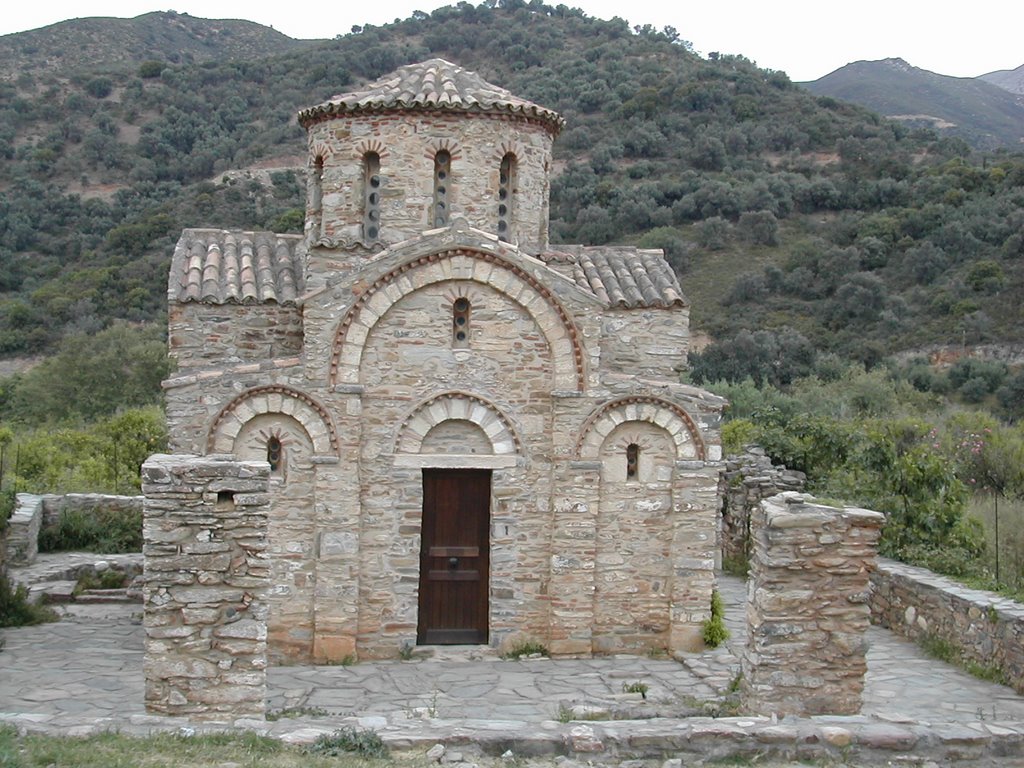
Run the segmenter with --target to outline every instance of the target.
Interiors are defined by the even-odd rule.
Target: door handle
[[[450,569],[454,569],[458,566],[458,562],[459,562],[457,557],[449,557],[448,564]]]

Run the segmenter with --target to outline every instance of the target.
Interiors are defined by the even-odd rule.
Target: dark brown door
[[[489,523],[491,471],[466,469],[423,469],[423,486],[422,548],[420,560],[418,644],[482,644],[488,642]]]

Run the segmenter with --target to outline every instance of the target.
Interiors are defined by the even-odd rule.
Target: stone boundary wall
[[[960,649],[964,659],[987,667],[996,666],[1001,670],[1008,684],[1019,694],[1024,694],[1024,605],[995,593],[970,588],[923,568],[883,559],[878,561],[871,575],[872,590],[871,607],[873,622],[915,641],[931,636],[947,641]]]
[[[742,454],[726,456],[725,469],[720,482],[720,492],[722,500],[722,557],[725,562],[743,562],[748,560],[750,555],[750,522],[752,511],[757,508],[762,500],[786,491],[803,491],[806,479],[804,473],[773,464],[762,449],[756,446],[747,446]]]
[[[264,597],[270,583],[268,544],[270,467],[265,461],[239,462],[228,456],[152,455],[142,467],[144,499],[144,552],[145,706],[152,713],[192,717],[199,720],[227,720],[244,716],[265,717],[267,649],[267,606]]]
[[[62,512],[69,511],[93,512],[99,509],[120,511],[126,514],[142,512],[143,497],[100,494],[87,494],[43,495],[20,493],[16,495],[15,511],[8,522],[4,546],[5,558],[7,565],[18,566],[32,565],[38,554],[38,541],[41,530],[58,525]]]
[[[46,494],[41,496],[42,502],[42,528],[48,528],[58,524],[62,513],[66,511],[75,511],[92,512],[99,509],[126,512],[141,512],[143,507],[143,496],[139,495],[132,496],[101,494],[89,494],[72,493],[61,495]]]
[[[866,669],[866,631],[870,622],[869,572],[873,564],[884,518],[880,512],[848,507],[842,509],[816,504],[809,495],[788,492],[761,502],[752,519],[753,543],[747,607],[749,637],[742,661],[741,703],[744,710],[763,715],[846,715],[859,713]]]
[[[43,505],[41,496],[31,494],[19,493],[16,497],[14,512],[8,521],[5,536],[5,560],[7,565],[12,566],[29,565],[34,562],[38,554],[38,540],[43,518]]]

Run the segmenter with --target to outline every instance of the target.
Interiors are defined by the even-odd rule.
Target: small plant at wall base
[[[729,638],[730,634],[724,623],[724,607],[718,590],[713,590],[711,601],[711,617],[703,623],[703,640],[708,647],[715,648]]]
[[[525,657],[537,656],[541,656],[545,657],[549,656],[549,651],[543,644],[537,641],[528,640],[524,640],[513,645],[507,650],[500,654],[500,658],[504,660],[518,660]]]
[[[389,752],[388,748],[381,738],[376,732],[369,730],[360,730],[350,727],[345,727],[332,733],[319,736],[313,744],[308,748],[308,752],[313,755],[324,756],[341,756],[347,754],[357,754],[364,757],[377,758],[387,757]]]

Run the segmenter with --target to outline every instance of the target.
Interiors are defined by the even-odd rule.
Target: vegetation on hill
[[[910,125],[921,125],[934,128],[939,134],[961,137],[976,149],[989,150],[998,148],[1019,149],[1024,138],[1024,104],[1006,87],[991,81],[989,76],[978,78],[960,78],[941,75],[915,67],[897,58],[877,61],[860,61],[849,64],[817,80],[803,85],[814,94],[847,100]]]

